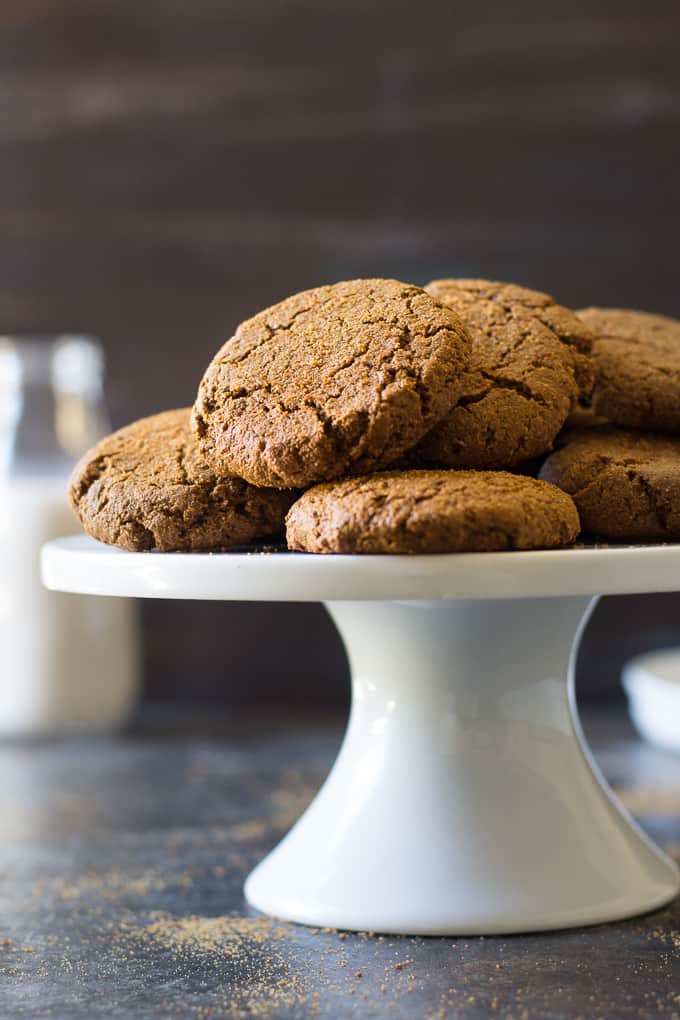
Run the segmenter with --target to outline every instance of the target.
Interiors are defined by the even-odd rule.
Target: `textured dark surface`
[[[680,1008],[680,904],[629,922],[567,932],[487,939],[395,938],[321,931],[262,919],[244,907],[241,888],[245,872],[273,845],[305,806],[323,777],[339,744],[341,722],[275,722],[265,717],[229,721],[152,716],[126,738],[59,745],[5,746],[0,750],[0,1017],[87,1020],[92,1017],[214,1018],[463,1018],[473,1020],[498,1016],[516,1020],[677,1016]],[[622,718],[590,716],[586,727],[604,770],[649,831],[676,854],[680,852],[680,762],[639,744]]]
[[[0,331],[86,329],[102,336],[108,354],[110,399],[115,426],[166,408],[189,405],[205,365],[241,319],[295,291],[347,277],[389,275],[418,283],[445,275],[518,280],[568,304],[640,307],[680,316],[677,276],[680,142],[680,6],[672,0],[583,0],[546,4],[537,0],[347,1],[329,5],[307,0],[4,0],[0,6],[0,226]],[[236,701],[276,694],[340,699],[346,687],[342,651],[320,607],[146,605],[144,611],[149,689],[154,697],[192,696]],[[655,639],[678,641],[679,599],[625,601],[594,616],[583,659],[589,692],[613,690],[622,647],[633,651]]]

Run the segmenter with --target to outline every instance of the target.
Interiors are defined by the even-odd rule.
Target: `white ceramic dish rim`
[[[130,553],[103,544],[85,535],[52,540],[42,548],[42,578],[49,589],[88,594],[149,598],[290,601],[365,600],[432,600],[520,598],[675,591],[680,589],[680,544],[576,547],[556,550],[405,556],[331,556],[278,552],[246,552],[211,554],[163,553]]]
[[[663,674],[664,662],[669,659],[680,663],[680,645],[669,645],[639,654],[627,662],[623,670],[622,679],[623,685],[629,693],[647,687],[654,687],[676,691],[680,697],[680,671],[677,678],[671,678]]]
[[[628,696],[630,716],[643,738],[667,751],[680,752],[680,674],[675,679],[664,675],[664,665],[668,660],[680,663],[680,646],[662,648],[639,655],[627,662],[622,673],[622,684]]]

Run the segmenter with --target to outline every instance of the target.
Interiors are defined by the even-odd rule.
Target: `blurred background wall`
[[[116,426],[149,412],[190,403],[204,365],[238,321],[293,291],[351,276],[386,275],[420,283],[438,275],[481,275],[545,289],[568,305],[609,304],[646,308],[679,316],[680,4],[655,0],[573,0],[569,3],[433,0],[421,3],[293,0],[4,0],[0,6],[0,331],[82,330],[100,335],[107,351],[110,407]],[[320,607],[159,603],[142,607],[149,698],[334,700],[345,697],[345,661],[338,639]],[[600,697],[615,694],[621,661],[634,651],[680,641],[680,600],[673,596],[605,600],[597,610],[583,645],[579,678],[582,693]]]

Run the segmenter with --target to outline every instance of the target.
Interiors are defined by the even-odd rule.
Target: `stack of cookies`
[[[666,541],[680,538],[680,322],[659,315],[627,310],[588,308],[577,313],[593,334],[592,356],[595,367],[595,383],[587,412],[575,416],[574,426],[558,438],[557,449],[544,463],[539,475],[571,495],[577,505],[584,533],[616,540],[639,541]]]
[[[318,553],[434,553],[563,547],[581,532],[617,539],[666,540],[680,536],[680,323],[641,313],[589,309],[578,316],[543,294],[517,286],[480,280],[438,280],[423,289],[391,279],[348,281],[299,293],[243,322],[213,358],[201,381],[193,408],[170,411],[133,423],[101,441],[75,468],[70,483],[71,502],[86,531],[98,539],[133,551],[216,551],[285,535],[289,549]]]

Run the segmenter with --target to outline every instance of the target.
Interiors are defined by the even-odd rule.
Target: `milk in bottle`
[[[52,538],[81,531],[68,505],[66,493],[68,476],[75,459],[107,430],[102,393],[103,359],[98,344],[80,336],[52,339],[0,338],[0,736],[29,736],[114,727],[124,720],[134,705],[138,681],[135,607],[129,600],[94,598],[46,591],[40,582],[39,559],[41,544]]]

